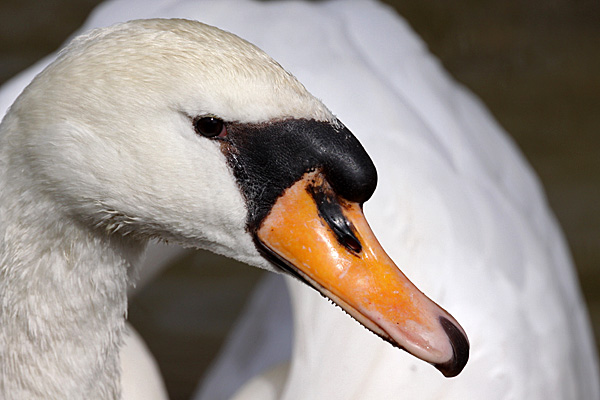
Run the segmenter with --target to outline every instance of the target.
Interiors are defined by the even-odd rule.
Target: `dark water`
[[[492,112],[521,148],[543,182],[549,201],[563,228],[571,248],[598,339],[600,327],[600,146],[600,2],[563,0],[516,2],[459,0],[451,2],[431,0],[390,1],[423,38],[453,76],[482,98]],[[165,272],[160,279],[148,287],[131,304],[130,319],[146,339],[162,366],[172,399],[187,399],[204,368],[217,351],[222,339],[260,272],[240,265],[225,263],[215,256],[202,268],[192,267],[201,257],[192,254],[188,259]],[[33,0],[0,0],[0,83],[56,48],[79,26],[98,1],[92,0],[37,1]]]

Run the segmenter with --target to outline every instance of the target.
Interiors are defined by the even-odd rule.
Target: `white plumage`
[[[195,18],[231,31],[261,47],[293,73],[357,135],[377,164],[380,180],[376,194],[365,207],[367,216],[387,251],[418,287],[455,315],[470,336],[472,356],[464,372],[458,378],[446,379],[427,365],[379,340],[309,289],[290,282],[295,325],[294,347],[285,383],[264,379],[284,399],[379,399],[390,398],[449,399],[592,399],[600,397],[597,365],[589,329],[566,246],[553,216],[549,213],[538,182],[516,149],[480,104],[449,79],[406,25],[387,9],[369,1],[310,4],[291,2],[262,4],[245,1],[168,2],[151,0],[140,9],[131,2],[114,1],[99,9],[88,22],[88,28],[134,18],[163,17]],[[236,378],[223,373],[237,360],[225,358],[203,390],[204,400],[228,394],[217,382],[228,381],[230,395]],[[6,86],[0,105],[11,103],[9,91],[30,78],[24,76]],[[244,348],[243,329],[231,340]]]
[[[33,80],[13,104],[0,124],[0,308],[0,390],[3,398],[82,398],[115,399],[120,397],[118,353],[123,337],[127,286],[148,240],[157,237],[189,246],[202,247],[266,269],[274,269],[258,252],[246,227],[248,209],[218,143],[196,133],[193,119],[214,114],[231,121],[256,124],[293,117],[322,121],[334,119],[330,112],[288,73],[263,52],[235,36],[197,22],[157,19],[136,21],[90,32],[73,40],[48,67]]]

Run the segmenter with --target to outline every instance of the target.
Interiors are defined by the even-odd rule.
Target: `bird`
[[[210,250],[260,268],[291,275],[332,300],[377,336],[429,363],[447,377],[459,375],[468,360],[469,342],[463,329],[454,318],[415,287],[394,264],[377,241],[363,215],[362,206],[373,194],[377,181],[377,170],[363,147],[341,121],[274,60],[242,38],[208,25],[185,19],[147,19],[127,22],[89,32],[74,39],[45,70],[35,77],[10,108],[0,126],[0,212],[2,235],[0,339],[2,367],[0,386],[4,398],[80,398],[121,399],[119,353],[124,337],[127,287],[149,240],[157,239]]]
[[[99,7],[88,22],[87,28],[133,18],[190,16],[235,32],[263,48],[289,69],[354,132],[378,168],[379,186],[365,206],[365,212],[382,245],[418,286],[455,315],[467,332],[471,343],[471,359],[459,377],[446,379],[427,366],[379,340],[317,294],[288,278],[294,322],[293,350],[287,362],[250,382],[238,395],[252,398],[252,389],[284,399],[313,398],[375,399],[388,398],[557,398],[598,398],[597,362],[577,284],[562,235],[545,202],[539,182],[519,152],[478,101],[450,79],[403,20],[381,5],[371,1],[307,3],[295,2],[147,2],[143,10],[120,0]],[[214,393],[216,385],[225,386],[237,377],[223,374],[224,368],[211,375],[205,393]],[[286,296],[262,290],[255,308]],[[235,330],[231,343],[247,349],[242,330]],[[243,365],[230,352],[220,364]],[[243,317],[251,323],[254,310]],[[283,321],[290,324],[292,319],[283,312]]]

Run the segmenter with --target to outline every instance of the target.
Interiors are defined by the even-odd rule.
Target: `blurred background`
[[[412,26],[451,74],[481,98],[501,124],[518,144],[542,181],[550,204],[563,228],[570,246],[593,322],[597,343],[600,336],[600,0],[544,0],[528,1],[457,0],[450,2],[431,0],[388,1]],[[145,338],[160,363],[172,400],[187,399],[211,360],[215,355],[252,287],[261,276],[261,272],[209,254],[190,253],[166,271],[132,300],[129,319]],[[56,50],[83,22],[100,0],[0,0],[0,84],[42,57]]]

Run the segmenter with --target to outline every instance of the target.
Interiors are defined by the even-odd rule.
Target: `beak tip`
[[[448,361],[444,363],[434,365],[445,377],[455,377],[463,370],[468,360],[470,347],[468,339],[461,329],[460,329],[453,323],[444,316],[439,317],[440,322],[450,341],[453,351],[453,357]]]

